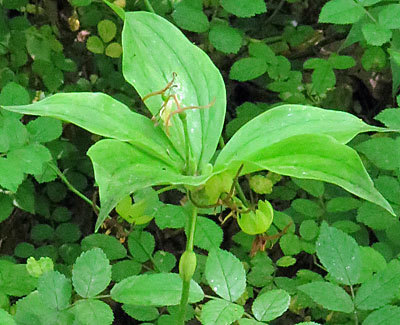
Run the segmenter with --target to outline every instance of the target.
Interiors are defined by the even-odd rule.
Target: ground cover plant
[[[396,216],[398,209],[398,109],[385,109],[375,118],[387,127],[370,125],[346,111],[352,105],[346,102],[346,89],[337,84],[335,70],[345,70],[357,65],[354,57],[333,53],[326,58],[311,58],[306,49],[322,42],[311,26],[285,26],[283,34],[272,41],[250,38],[246,40],[249,56],[240,52],[229,73],[229,78],[243,82],[255,79],[251,87],[268,89],[277,95],[272,105],[244,103],[236,108],[236,117],[230,119],[222,136],[227,104],[223,78],[209,56],[195,45],[172,23],[161,16],[172,19],[180,28],[200,34],[208,32],[210,46],[223,53],[239,53],[246,32],[254,37],[256,32],[246,25],[246,18],[267,11],[263,0],[245,3],[186,1],[142,4],[151,12],[122,10],[119,2],[100,4],[79,1],[71,4],[83,10],[73,12],[69,20],[71,31],[79,24],[78,13],[82,14],[82,23],[97,27],[86,42],[86,49],[93,53],[100,74],[65,88],[65,92],[38,98],[31,105],[29,93],[8,70],[1,94],[2,151],[0,176],[2,219],[7,221],[15,206],[40,217],[30,230],[30,234],[0,261],[1,320],[7,324],[89,324],[134,323],[179,324],[190,323],[217,324],[282,324],[394,324],[399,314],[400,263],[397,258],[399,221]],[[362,3],[332,0],[323,5],[319,17],[320,23],[351,24],[351,30],[337,29],[336,33],[346,35],[342,48],[358,43],[366,49],[360,61],[365,70],[374,70],[375,79],[385,67],[388,54],[393,77],[390,88],[394,96],[397,90],[396,23],[390,22],[399,5],[378,1]],[[35,35],[36,41],[27,41],[26,48],[40,79],[50,92],[55,92],[63,83],[56,84],[45,76],[48,71],[74,71],[73,61],[53,54],[50,46],[47,58],[40,51],[47,39]],[[78,222],[66,204],[67,188],[98,214],[94,225],[89,212]],[[289,50],[306,52],[302,71],[292,70]],[[83,194],[92,176],[99,189],[100,206]],[[60,120],[72,123],[96,135],[91,138],[78,128],[63,130]],[[267,21],[273,25],[273,16],[279,16],[285,1],[280,1]],[[234,21],[236,28],[230,27],[227,19],[230,14],[244,19]],[[150,112],[147,117],[128,108],[133,106],[144,113],[141,101]],[[5,60],[13,48],[6,37],[4,48]],[[58,44],[50,29],[46,35],[54,44]],[[211,59],[220,63],[219,55],[211,52]],[[121,87],[120,93],[110,90],[116,83]],[[87,148],[94,172],[84,154]],[[136,104],[129,93],[137,90]],[[213,25],[209,26],[208,15],[211,11]],[[42,116],[32,119],[21,114]],[[359,23],[368,18],[374,23]],[[377,36],[385,38],[377,45]],[[33,29],[20,34],[29,35]],[[307,77],[308,68],[314,71]]]

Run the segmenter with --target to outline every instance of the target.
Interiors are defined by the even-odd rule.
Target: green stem
[[[156,191],[156,192],[158,195],[162,193],[166,192],[170,190],[172,190],[176,188],[176,186],[172,185],[168,186],[167,186]]]
[[[187,279],[183,281],[181,298],[178,317],[178,323],[176,324],[184,325],[189,296],[190,284],[191,279]],[[192,214],[189,220],[189,231],[187,235],[186,251],[191,252],[193,251],[195,230],[197,217],[197,207],[193,206]]]
[[[74,187],[69,181],[67,178],[56,165],[52,162],[50,162],[49,165],[49,167],[53,169],[55,172],[65,184],[68,188],[68,189],[74,193],[90,205],[93,206],[99,211],[100,209],[97,205],[93,205],[95,204],[88,198]]]
[[[156,13],[151,4],[149,0],[144,0],[144,3],[146,7],[149,12]]]
[[[359,323],[357,312],[356,308],[355,310],[354,308],[354,317],[355,325],[358,325]],[[350,290],[352,299],[354,302],[355,297],[354,290],[352,285],[350,285]]]

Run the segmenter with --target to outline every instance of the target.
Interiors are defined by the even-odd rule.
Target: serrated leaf
[[[187,212],[185,208],[181,206],[166,204],[157,210],[155,217],[155,221],[157,225],[160,229],[171,228],[182,228],[185,226],[186,220],[188,216]]]
[[[97,247],[101,248],[104,252],[109,260],[113,260],[120,259],[126,257],[127,253],[125,248],[115,237],[104,234],[94,234],[87,236],[83,239],[81,243],[82,247],[82,250],[86,251],[91,249]]]
[[[7,158],[0,157],[0,186],[13,192],[17,191],[18,187],[22,182],[24,177],[24,173],[19,167],[14,164],[14,162]]]
[[[356,146],[356,149],[360,152],[366,155],[367,158],[380,169],[393,170],[399,168],[400,164],[400,148],[398,144],[400,141],[391,138],[385,137],[381,137],[377,138],[372,138]]]
[[[358,310],[370,310],[377,309],[391,302],[398,292],[398,288],[400,285],[400,261],[394,260],[387,265],[386,269],[378,272],[371,278],[362,284],[358,290],[355,299],[355,304]]]
[[[356,63],[353,57],[349,56],[341,55],[331,55],[328,60],[328,63],[335,69],[348,69],[354,66]]]
[[[223,238],[223,232],[221,228],[215,222],[210,219],[203,217],[198,217],[197,219],[195,232],[194,237],[194,245],[205,250],[210,251],[213,249],[217,248],[221,245]]]
[[[300,179],[296,178],[292,178],[293,182],[298,186],[307,192],[315,197],[320,197],[324,194],[325,188],[324,183],[320,181],[314,180]]]
[[[337,311],[347,313],[351,313],[354,309],[354,305],[350,296],[340,287],[331,283],[327,282],[318,281],[302,285],[297,288],[312,298],[314,302],[320,305],[326,309],[333,311]]]
[[[54,309],[61,310],[66,309],[70,304],[71,295],[72,289],[71,282],[62,274],[56,271],[50,271],[45,273],[39,278],[38,285],[38,291],[43,303],[48,306]]]
[[[4,309],[0,309],[0,323],[4,325],[17,325],[15,321],[11,315],[6,311]]]
[[[338,212],[344,212],[352,210],[357,209],[361,206],[362,202],[359,200],[355,198],[351,197],[334,197],[333,199],[329,200],[326,204],[326,208],[327,212],[335,213]]]
[[[38,142],[43,143],[51,141],[56,139],[61,136],[62,132],[62,122],[56,119],[47,117],[39,117],[34,120],[29,122],[26,127],[32,138]]]
[[[351,24],[357,22],[365,13],[362,7],[353,1],[343,0],[330,0],[323,6],[319,18],[319,22],[322,23],[347,24]]]
[[[202,306],[201,319],[202,324],[207,325],[229,325],[240,319],[244,312],[244,308],[241,306],[224,300],[218,299],[208,301],[208,302]]]
[[[30,102],[30,98],[29,94],[25,88],[18,84],[14,82],[8,82],[2,89],[0,93],[0,105],[5,105],[3,106],[12,105],[24,105],[29,103]]]
[[[112,280],[118,282],[130,276],[137,275],[141,272],[142,266],[141,264],[132,260],[124,260],[116,263],[112,265]]]
[[[375,325],[379,324],[386,325],[397,325],[397,321],[400,317],[400,307],[388,305],[380,309],[375,311],[368,315],[368,317],[364,320],[363,325]]]
[[[221,297],[232,302],[236,301],[243,293],[246,287],[246,277],[243,265],[240,260],[231,253],[227,251],[219,249],[214,249],[209,253],[206,264],[205,275],[208,283],[214,292]]]
[[[331,276],[335,278],[340,283],[350,285],[358,283],[361,267],[361,260],[358,245],[354,239],[340,230],[333,227],[329,227],[326,222],[323,222],[321,226],[320,233],[316,246],[316,252],[318,257]]]
[[[257,14],[265,13],[267,9],[264,0],[221,0],[220,2],[223,8],[227,11],[239,17],[251,17]]]
[[[388,4],[383,7],[383,9],[379,12],[378,19],[379,23],[381,26],[385,26],[385,28],[392,29],[396,29],[400,28],[400,4]]]
[[[230,78],[234,80],[243,81],[251,80],[259,77],[264,74],[267,70],[267,65],[265,60],[259,58],[251,57],[243,58],[236,61],[232,66],[229,75]]]
[[[286,291],[278,289],[279,290],[271,290],[258,296],[254,301],[252,307],[252,311],[256,319],[260,321],[266,322],[274,319],[280,316],[288,309],[290,301],[290,296]]]
[[[357,220],[359,223],[363,223],[371,228],[375,230],[385,230],[393,224],[396,219],[390,214],[384,210],[380,207],[370,202],[363,202],[359,208],[357,212]]]
[[[20,297],[28,294],[33,291],[36,287],[37,283],[37,279],[29,274],[26,268],[26,264],[14,264],[8,261],[0,260],[0,291],[5,294],[12,296]]]
[[[3,193],[0,193],[0,223],[8,218],[11,214],[14,209],[12,198],[10,196]],[[0,183],[1,185],[1,181]]]
[[[95,248],[91,250],[83,253],[77,258],[72,271],[72,280],[75,290],[81,297],[88,298],[94,297],[106,288],[111,280],[111,266],[104,252],[99,248]]]
[[[204,13],[201,7],[200,8],[194,5],[192,0],[183,0],[177,4],[172,14],[173,19],[180,28],[194,32],[201,33],[207,31],[209,27],[209,22],[207,17]]]
[[[317,94],[323,94],[329,89],[335,86],[336,82],[336,77],[334,72],[332,68],[329,64],[324,64],[319,66],[313,71],[312,76],[312,80],[313,90],[317,92]]]
[[[109,305],[100,300],[94,299],[84,299],[76,302],[73,307],[72,310],[76,318],[81,324],[86,325],[96,324],[101,325],[112,325],[114,318],[112,310]]]
[[[51,161],[52,157],[50,151],[46,147],[42,145],[37,143],[32,143],[18,149],[13,150],[8,153],[7,158],[13,163],[20,169],[26,173],[35,174],[41,174],[45,163]]]
[[[137,320],[142,321],[151,321],[156,319],[159,317],[159,313],[157,308],[153,306],[138,306],[126,304],[125,303],[122,307],[122,308],[128,315]]]
[[[295,211],[300,213],[310,218],[317,219],[323,215],[324,214],[324,210],[315,202],[311,200],[305,199],[297,199],[292,202],[292,207]]]
[[[171,306],[179,304],[181,296],[182,286],[182,280],[178,274],[172,273],[161,273],[157,274],[147,274],[136,276],[132,276],[123,280],[114,286],[111,291],[111,295],[114,300],[121,303],[145,306]],[[204,299],[204,293],[198,284],[192,280],[190,285],[189,296],[189,303],[194,303]]]
[[[389,29],[385,27],[375,23],[369,23],[362,26],[362,32],[368,44],[376,46],[380,46],[387,42],[389,42],[392,36],[392,31]]]
[[[232,27],[226,25],[218,24],[211,27],[209,34],[209,39],[211,43],[217,50],[227,54],[232,53],[236,54],[239,50],[242,44],[242,36],[238,30]]]
[[[132,231],[128,238],[128,245],[129,251],[134,259],[142,263],[148,261],[152,256],[155,246],[155,240],[153,236],[149,232],[143,231]]]
[[[389,108],[382,111],[376,116],[373,118],[383,123],[388,127],[396,130],[400,130],[400,108]]]

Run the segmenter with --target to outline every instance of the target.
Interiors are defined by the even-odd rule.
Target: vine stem
[[[177,324],[184,325],[189,296],[190,284],[191,279],[183,280],[182,292],[179,309],[178,320]],[[189,221],[189,231],[187,235],[186,251],[191,252],[193,251],[194,241],[194,237],[196,225],[197,216],[198,212],[197,207],[193,205],[193,209]]]
[[[90,205],[95,207],[99,212],[100,208],[100,207],[96,205],[88,198],[74,187],[69,181],[65,175],[61,171],[53,162],[49,162],[48,164],[50,168],[54,170],[54,171],[57,175],[65,184],[70,191],[74,193]]]

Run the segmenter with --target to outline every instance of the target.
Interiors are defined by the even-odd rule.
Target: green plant
[[[220,74],[205,54],[192,44],[172,25],[156,15],[142,12],[126,13],[122,35],[124,76],[136,89],[143,99],[147,94],[146,104],[155,119],[161,119],[156,124],[147,118],[132,112],[123,104],[104,94],[98,93],[80,93],[58,94],[31,105],[2,107],[7,110],[20,113],[50,116],[74,123],[94,133],[111,139],[100,140],[87,152],[93,162],[96,179],[100,189],[101,210],[96,225],[96,231],[113,208],[130,194],[146,187],[160,185],[173,185],[192,197],[210,194],[200,192],[216,177],[224,172],[232,186],[223,187],[210,195],[218,198],[217,202],[208,202],[210,206],[223,204],[245,214],[258,209],[248,203],[236,180],[239,176],[266,169],[283,175],[321,180],[339,185],[350,192],[379,205],[393,213],[389,204],[374,187],[357,154],[345,144],[360,132],[387,130],[377,127],[369,126],[349,114],[324,110],[308,106],[285,105],[272,108],[248,123],[238,131],[221,151],[214,163],[210,164],[221,135],[226,105],[224,85]],[[164,275],[157,274],[125,279],[113,288],[111,296],[114,300],[125,303],[138,304],[146,297],[145,305],[176,305],[180,299],[166,295],[153,296],[151,290],[136,291],[142,286],[157,282],[160,288],[170,285],[183,288],[180,303],[179,323],[184,323],[187,301],[196,302],[204,297],[201,288],[191,280],[194,258],[185,258],[180,269],[184,284],[173,274]],[[214,292],[225,300],[213,300],[206,304],[203,317],[215,317],[210,310],[232,307],[240,318],[240,307],[230,305],[242,295],[245,287],[244,269],[230,253],[215,248],[211,250],[205,273]],[[269,321],[286,310],[290,300],[286,292],[272,292],[258,297],[253,306],[253,313],[258,320]],[[192,211],[188,219],[186,257],[192,255],[198,209],[194,198],[188,208]],[[279,299],[283,300],[278,313],[267,316],[258,316],[257,307]],[[230,288],[233,283],[230,279],[214,277],[225,273],[232,263],[232,276],[241,278],[241,287]],[[213,258],[224,261],[220,264],[212,262]],[[213,268],[220,265],[221,273]]]

